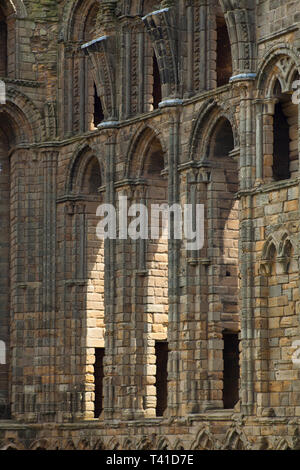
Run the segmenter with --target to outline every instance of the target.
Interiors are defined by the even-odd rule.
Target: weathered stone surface
[[[6,85],[6,102],[0,109],[0,448],[99,449],[276,449],[299,448],[299,346],[299,112],[292,100],[293,82],[299,77],[300,3],[293,0],[231,1],[109,1],[2,0],[0,8],[0,74]],[[204,204],[204,247],[188,249],[185,240],[157,238],[150,232],[148,240],[119,239],[102,241],[97,236],[97,207],[104,202],[118,207],[126,194],[129,204]],[[167,379],[165,416],[158,416],[160,366],[156,345],[167,342],[169,353],[161,378]],[[233,399],[226,397],[228,382],[228,358],[237,357],[239,374],[232,386]],[[98,354],[105,348],[102,386],[97,382]],[[103,400],[99,416],[95,416],[99,395]],[[171,233],[181,225],[171,218]],[[149,215],[149,222],[159,221],[158,214]]]

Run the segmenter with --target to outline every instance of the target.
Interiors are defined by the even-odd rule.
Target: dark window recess
[[[156,415],[162,417],[164,412],[167,407],[167,378],[168,348],[168,342],[156,342],[155,348],[156,358],[156,398],[157,396]]]
[[[101,123],[104,119],[103,109],[102,106],[101,101],[98,95],[96,85],[94,85],[94,126],[97,127],[97,125]]]
[[[153,55],[153,106],[155,110],[159,107],[159,103],[161,102],[162,98],[161,83],[159,69],[158,64],[155,53]]]
[[[217,70],[217,87],[222,86],[229,83],[229,79],[231,78],[232,74],[232,66],[231,45],[228,33],[226,22],[224,17],[217,17],[217,64],[216,62]]]
[[[4,78],[7,74],[7,27],[6,22],[2,20],[1,16],[1,9],[0,12],[0,76]]]
[[[289,157],[290,149],[289,124],[285,115],[282,108],[282,104],[280,102],[275,105],[273,132],[274,139],[273,142],[273,168],[272,166],[274,180],[278,181],[290,178],[290,161]]]
[[[95,418],[98,418],[103,410],[103,389],[104,367],[103,369],[104,357],[105,352],[104,348],[96,348],[95,351],[94,377],[95,392],[94,413]]]
[[[224,344],[223,357],[224,364],[223,379],[223,399],[224,409],[231,409],[235,406],[239,399],[239,379],[240,375],[239,360],[239,343],[238,334],[229,333],[223,335]]]
[[[219,158],[227,157],[234,148],[234,138],[231,125],[227,119],[221,120],[221,122],[215,137],[214,152],[214,157]]]

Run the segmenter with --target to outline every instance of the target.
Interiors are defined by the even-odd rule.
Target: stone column
[[[168,362],[168,408],[167,413],[171,416],[178,416],[180,408],[180,398],[181,380],[180,373],[182,364],[182,360],[180,348],[181,326],[180,310],[179,305],[179,253],[181,241],[174,239],[174,221],[171,217],[170,222],[170,236],[168,250],[168,276],[169,308],[168,331],[169,357]],[[179,176],[178,172],[179,154],[180,150],[179,143],[180,106],[168,107],[169,119],[169,143],[168,166],[168,202],[169,206],[179,203]]]
[[[255,112],[256,110],[256,177],[255,186],[258,186],[263,183],[263,126],[263,108],[261,99],[255,102],[256,107]]]
[[[253,82],[252,80],[235,80],[235,84],[239,89],[241,98],[240,109],[240,204],[240,223],[239,246],[240,274],[241,274],[240,293],[241,331],[241,349],[240,364],[241,370],[240,389],[241,409],[244,414],[249,415],[253,413],[254,399],[254,309],[255,305],[254,292],[254,238],[253,215],[253,201],[250,192],[255,183],[256,165],[254,131]]]
[[[207,285],[208,275],[207,268],[209,261],[206,255],[207,247],[207,240],[205,240],[205,246],[197,250],[187,250],[183,244],[180,251],[180,269],[179,273],[180,301],[180,319],[182,326],[181,348],[182,348],[181,396],[182,415],[197,413],[208,407],[209,399],[207,352],[207,332],[208,290]],[[201,167],[196,161],[180,165],[181,175],[181,205],[190,204],[195,208],[196,204],[203,204],[206,210],[207,185],[209,180],[209,170]],[[205,232],[206,238],[206,227],[201,227]]]
[[[117,381],[118,375],[116,349],[117,339],[116,320],[115,316],[116,308],[116,240],[110,239],[106,239],[104,243],[105,285],[104,305],[105,309],[104,321],[105,325],[105,346],[104,369],[104,411],[103,415],[105,420],[109,420],[117,417],[119,411],[117,401]],[[105,129],[106,140],[105,159],[105,182],[106,186],[105,199],[105,204],[112,204],[115,208],[115,187],[116,141],[117,130],[114,127]]]
[[[52,149],[42,152],[43,180],[43,196],[44,198],[42,210],[43,256],[43,274],[42,281],[43,285],[42,294],[42,315],[39,326],[41,337],[39,341],[40,346],[37,350],[38,355],[37,359],[43,367],[43,374],[44,379],[43,383],[39,386],[40,394],[37,398],[40,408],[40,414],[43,421],[51,421],[55,419],[56,407],[56,375],[55,371],[56,361],[56,297],[55,293],[56,291],[56,178],[57,170],[58,152]],[[41,375],[37,369],[36,373],[37,377]]]

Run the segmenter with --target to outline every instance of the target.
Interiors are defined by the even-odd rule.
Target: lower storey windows
[[[156,416],[163,416],[164,411],[167,407],[167,378],[168,348],[168,342],[156,342],[155,348],[156,358],[156,397],[157,401],[156,408]]]
[[[223,355],[223,361],[224,365],[223,374],[223,401],[224,409],[232,409],[237,403],[239,399],[239,378],[240,374],[239,370],[239,341],[237,333],[228,333],[224,332],[223,337],[224,344]]]

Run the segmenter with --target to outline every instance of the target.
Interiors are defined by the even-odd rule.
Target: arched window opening
[[[224,348],[223,351],[223,399],[224,409],[233,409],[237,403],[239,399],[239,380],[240,376],[239,359],[239,341],[237,333],[224,332],[223,335]]]
[[[153,93],[152,91],[153,97],[153,109],[158,109],[160,103],[162,99],[161,82],[159,68],[156,56],[154,50],[153,52]]]
[[[98,190],[101,185],[101,173],[99,163],[96,157],[92,157],[85,170],[82,187],[82,193],[85,194],[98,194]]]
[[[104,115],[101,100],[98,94],[96,85],[94,83],[94,126],[97,127],[104,119]]]
[[[157,341],[155,345],[156,363],[156,397],[157,401],[156,408],[156,416],[163,416],[164,411],[167,407],[167,396],[168,392],[167,385],[167,380],[168,372],[167,374],[168,352],[168,342],[163,342]]]
[[[151,155],[151,157],[146,163],[144,170],[145,174],[150,175],[148,176],[152,175],[154,178],[156,174],[156,176],[160,177],[162,172],[164,168],[164,159],[163,155],[160,150],[158,150]]]
[[[7,74],[7,26],[6,19],[2,10],[0,6],[0,77],[5,77]]]
[[[273,126],[273,155],[272,176],[275,181],[279,181],[289,179],[298,169],[298,144],[297,140],[298,130],[298,106],[292,103],[290,94],[282,93],[280,82],[277,80],[274,86],[273,97],[278,100],[274,107]]]
[[[215,123],[207,149],[207,159],[211,164],[210,183],[206,203],[210,208],[212,215],[207,222],[207,230],[213,234],[208,242],[208,248],[210,255],[210,263],[215,276],[211,280],[208,275],[208,289],[214,294],[208,294],[207,299],[208,304],[216,303],[218,307],[218,317],[215,321],[216,329],[221,324],[224,335],[219,340],[223,339],[223,350],[215,350],[213,353],[217,359],[214,371],[223,383],[223,390],[215,386],[214,380],[210,383],[211,390],[210,395],[217,408],[233,409],[238,400],[239,391],[238,370],[238,333],[240,329],[239,296],[239,202],[236,196],[239,185],[239,177],[238,164],[233,152],[235,146],[234,133],[230,122],[225,116],[221,116]]]
[[[76,351],[76,344],[72,350],[72,354],[80,354],[80,365],[77,370],[78,382],[84,383],[88,392],[84,394],[83,398],[85,405],[83,413],[86,419],[99,417],[103,409],[103,378],[105,366],[103,362],[105,329],[104,306],[104,241],[97,236],[97,226],[100,218],[96,215],[98,206],[103,197],[99,191],[103,181],[101,169],[98,158],[90,147],[86,146],[79,153],[74,160],[73,166],[70,172],[70,180],[67,186],[70,197],[66,203],[66,207],[70,208],[70,200],[74,201],[70,209],[66,214],[66,228],[63,235],[66,241],[66,256],[71,260],[70,269],[76,279],[83,281],[82,289],[80,291],[80,306],[73,301],[70,293],[70,306],[71,312],[80,307],[82,321],[85,326],[84,337],[87,347],[80,352]],[[66,373],[72,374],[69,368]],[[72,217],[68,217],[71,212]]]
[[[223,119],[218,126],[217,131],[215,135],[214,150],[213,154],[215,158],[220,158],[228,156],[230,152],[234,149],[234,138],[231,125],[227,119]]]
[[[95,388],[94,397],[95,395],[94,402],[94,417],[98,419],[103,410],[103,389],[104,367],[104,362],[105,348],[95,348],[95,353],[94,376],[94,382]]]
[[[168,198],[168,184],[164,174],[165,164],[165,155],[160,141],[152,129],[147,127],[139,137],[130,163],[129,176],[133,178],[136,177],[145,182],[140,188],[132,202],[142,205],[147,208],[147,218],[145,224],[148,235],[145,239],[137,239],[131,260],[139,276],[138,285],[140,291],[135,311],[143,312],[143,323],[150,325],[147,329],[148,341],[144,341],[144,329],[140,328],[137,332],[136,341],[144,345],[143,354],[140,359],[140,364],[147,364],[146,375],[137,393],[140,398],[142,411],[146,417],[162,416],[166,407],[167,373],[168,310],[169,306],[168,291],[168,230],[169,220],[167,208]]]
[[[273,127],[273,168],[273,177],[275,181],[285,180],[290,178],[290,147],[289,126],[287,118],[284,112],[283,103],[278,101],[275,106],[274,118]]]
[[[219,13],[216,18],[217,28],[217,57],[216,61],[217,75],[217,86],[219,87],[228,84],[230,79],[232,75],[232,64],[231,45],[227,27],[225,19],[223,14]]]

